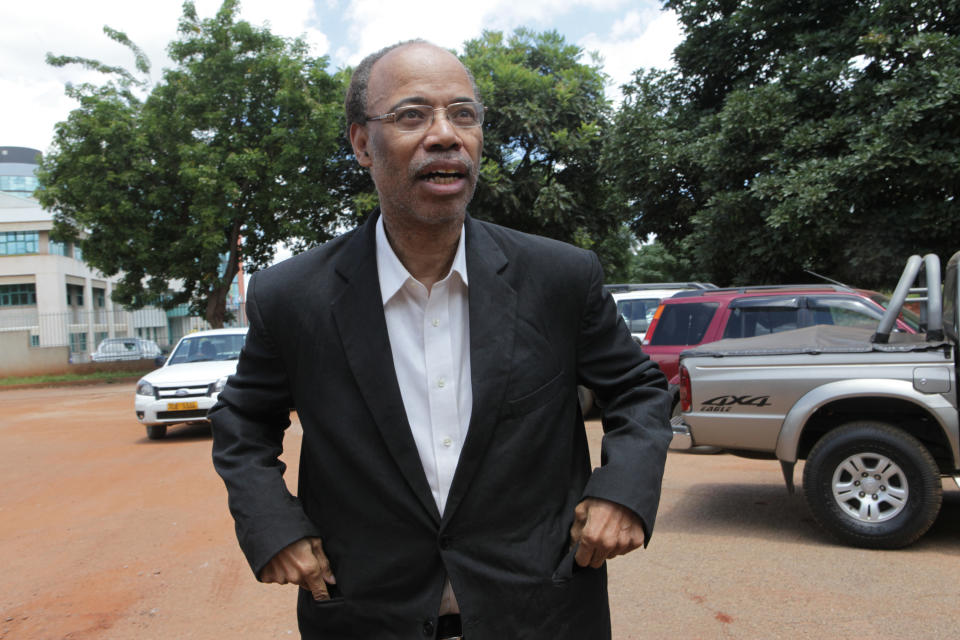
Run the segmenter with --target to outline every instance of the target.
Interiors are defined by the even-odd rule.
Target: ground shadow
[[[164,438],[157,440],[148,439],[146,435],[137,443],[142,444],[158,445],[201,440],[209,440],[212,435],[210,423],[204,422],[196,422],[198,423],[178,424],[169,426]]]
[[[750,537],[781,542],[792,540],[802,544],[818,543],[839,544],[836,540],[820,528],[809,513],[801,488],[791,495],[783,485],[730,483],[692,485],[684,491],[683,497],[658,515],[657,529],[661,531],[703,532],[715,535],[727,535],[740,538]],[[938,519],[924,537],[913,545],[920,549],[936,548],[941,551],[960,554],[960,492],[945,489],[941,509]]]

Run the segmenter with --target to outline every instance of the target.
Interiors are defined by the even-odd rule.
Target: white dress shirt
[[[464,237],[462,232],[450,272],[429,290],[406,270],[389,244],[381,217],[377,222],[376,233],[378,273],[391,351],[405,409],[427,480],[439,510],[442,515],[470,421],[472,406],[469,336],[468,292]]]
[[[468,428],[472,409],[469,337],[468,283],[464,250],[465,240],[462,232],[450,272],[430,289],[410,275],[388,243],[381,216],[376,225],[377,269],[392,356],[406,413],[428,483],[439,511],[442,516]],[[439,614],[460,613],[449,578],[444,585]]]

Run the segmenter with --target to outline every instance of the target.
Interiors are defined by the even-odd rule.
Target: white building
[[[88,361],[89,355],[104,338],[137,336],[154,340],[162,347],[166,347],[181,336],[204,326],[202,319],[188,316],[183,310],[168,313],[156,307],[129,312],[112,302],[111,293],[118,276],[106,277],[85,263],[79,247],[69,243],[59,243],[49,239],[54,217],[30,197],[37,185],[34,173],[40,153],[36,150],[19,147],[0,147],[0,333],[25,332],[30,347],[69,347],[70,361],[77,362]],[[0,357],[0,374],[7,368]]]

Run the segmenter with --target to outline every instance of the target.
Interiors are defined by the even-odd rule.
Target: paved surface
[[[0,639],[187,639],[263,639],[297,637],[293,588],[256,584],[237,546],[223,488],[211,465],[209,429],[203,426],[174,427],[165,441],[148,441],[132,413],[133,383],[0,392]],[[786,494],[777,464],[725,456],[670,453],[658,525],[650,548],[611,561],[610,574],[614,637],[619,640],[647,638],[953,638],[959,624],[957,585],[960,571],[960,490],[945,483],[944,511],[928,535],[910,549],[893,552],[859,550],[836,545],[813,524],[801,497]],[[295,425],[286,439],[289,483],[294,484],[300,439]],[[599,423],[588,425],[592,444],[599,442]]]

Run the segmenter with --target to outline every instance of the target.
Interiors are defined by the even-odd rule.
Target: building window
[[[66,245],[67,244],[50,240],[49,243],[49,248],[48,250],[50,255],[66,256]]]
[[[40,336],[38,335],[31,335],[30,338],[30,347],[39,347],[40,345]]]
[[[73,253],[75,259],[81,261],[83,260],[83,256],[81,247],[78,245],[74,244],[74,249]]]
[[[84,307],[83,286],[78,285],[66,284],[66,298],[68,307]]]
[[[94,341],[97,346],[104,340],[108,337],[108,332],[95,332],[94,337]]]
[[[0,307],[36,305],[36,297],[35,284],[31,283],[27,284],[0,285]]]
[[[0,233],[0,255],[14,255],[38,253],[39,237],[39,233],[34,231],[4,232]]]
[[[6,175],[0,177],[0,191],[8,192],[22,196],[31,197],[38,185],[38,179],[34,176],[14,176]]]
[[[87,335],[84,331],[80,333],[69,333],[70,351],[72,353],[82,353],[87,351]]]

